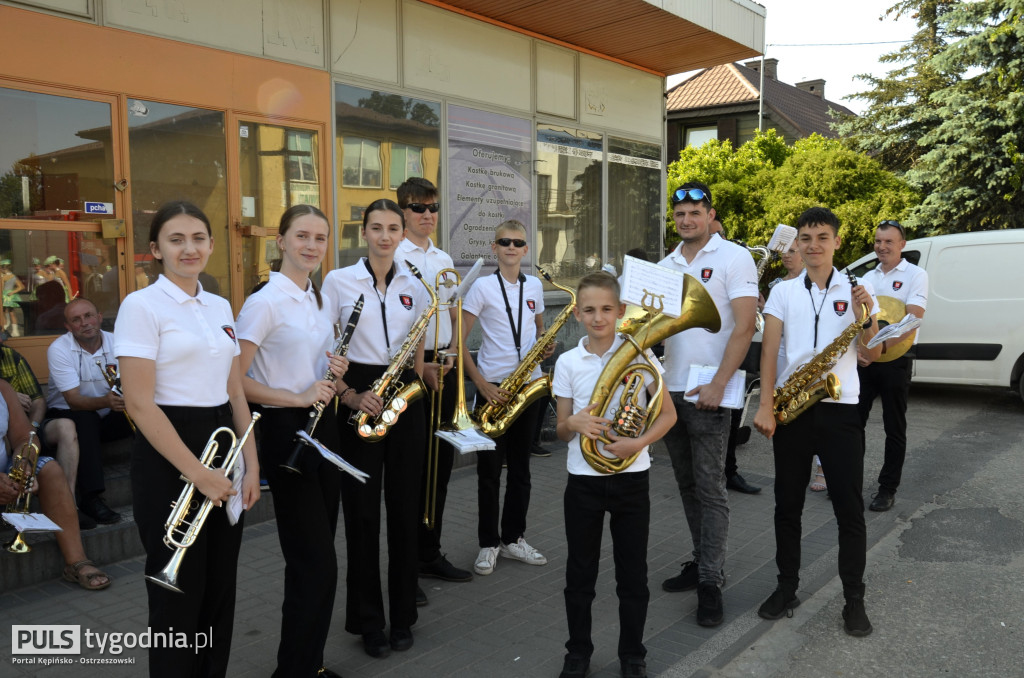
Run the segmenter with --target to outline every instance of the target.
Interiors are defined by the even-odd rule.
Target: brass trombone
[[[37,435],[34,430],[29,433],[29,437],[12,459],[12,465],[8,475],[12,482],[21,485],[21,489],[14,501],[7,505],[6,512],[28,514],[31,497],[31,490],[35,480],[39,450],[39,445],[35,442]],[[19,531],[13,540],[4,545],[7,552],[22,554],[30,552],[31,548],[24,540],[22,532]]]
[[[197,496],[195,484],[182,477],[187,482],[177,501],[171,503],[172,510],[165,524],[166,531],[163,542],[175,552],[163,569],[156,574],[145,576],[150,582],[179,593],[184,593],[177,585],[177,581],[181,564],[188,548],[193,544],[213,507],[213,500],[206,496],[196,509]],[[253,412],[251,421],[241,437],[237,437],[230,427],[221,427],[213,431],[199,460],[206,468],[223,470],[226,476],[230,474],[234,468],[243,446],[261,415]],[[218,468],[213,466],[219,447],[217,437],[225,433],[231,441],[231,447]]]

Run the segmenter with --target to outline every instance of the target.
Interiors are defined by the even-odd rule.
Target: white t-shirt
[[[599,356],[587,350],[588,337],[584,336],[576,347],[563,353],[557,360],[552,383],[552,392],[555,397],[572,398],[572,410],[574,414],[591,403],[590,399],[602,370],[625,340],[617,335],[608,351]],[[567,469],[570,474],[577,475],[599,476],[603,475],[591,467],[582,455],[579,434],[575,434],[568,444]],[[646,470],[651,466],[648,448],[644,447],[631,465],[621,472],[637,472]],[[602,415],[611,419],[619,405],[619,394],[615,393],[609,401],[608,410]],[[648,373],[644,371],[645,389],[640,401],[643,406],[648,402],[646,388],[654,381]],[[663,369],[657,359],[648,350],[647,355],[663,374]],[[663,401],[666,406],[671,406],[671,401],[666,393]],[[642,357],[637,356],[633,363],[643,363]]]
[[[477,279],[463,301],[463,310],[477,317],[482,333],[482,339],[476,362],[482,377],[489,382],[499,383],[512,373],[536,342],[536,316],[544,312],[543,288],[539,279],[530,275],[521,275],[522,282],[509,283],[503,276],[491,274]],[[521,336],[518,356],[508,309],[511,309],[512,321],[517,324]],[[541,374],[539,367],[534,370],[531,379],[539,378]],[[499,285],[503,285],[508,302],[507,308]],[[519,305],[522,304],[522,320],[520,325]]]
[[[926,309],[927,303],[929,278],[925,270],[901,258],[900,262],[887,273],[883,273],[880,265],[865,274],[863,280],[874,288],[879,296],[887,296],[896,298],[905,305],[914,305]],[[918,335],[914,336],[914,344],[918,343]]]
[[[426,250],[416,245],[407,237],[399,243],[396,259],[409,262],[416,266],[429,284],[434,285],[439,271],[453,267],[453,260],[448,254],[438,248],[430,240]],[[444,349],[452,343],[452,322],[447,307],[441,309],[431,320],[425,336],[425,349],[433,352],[435,344],[435,333],[440,323],[440,334],[437,346]],[[455,296],[456,285],[442,286],[434,291],[442,304]],[[447,272],[444,280],[456,281],[454,274]]]
[[[735,325],[731,301],[743,297],[758,298],[757,272],[753,259],[746,249],[719,237],[712,236],[689,264],[681,253],[682,243],[658,264],[691,275],[702,283],[714,302],[721,318],[721,329],[716,333],[711,333],[702,328],[693,328],[676,334],[666,339],[665,358],[665,387],[672,392],[685,391],[691,365],[719,365]]]
[[[321,292],[323,308],[318,310],[316,297],[310,283],[304,291],[286,276],[278,272],[271,272],[268,284],[246,299],[237,320],[237,336],[240,341],[248,341],[258,347],[247,375],[262,384],[294,393],[302,393],[316,381],[323,379],[329,362],[324,352],[332,351],[334,346],[334,334],[331,316],[335,307],[328,294]]]
[[[808,290],[806,271],[797,278],[779,283],[773,289],[763,311],[764,315],[771,315],[782,320],[785,355],[779,364],[785,367],[777,374],[775,386],[781,386],[795,370],[821,352],[855,320],[856,314],[851,302],[851,286],[846,276],[833,268],[832,278],[827,290],[820,290],[814,282]],[[831,370],[840,379],[842,404],[857,404],[859,397],[859,380],[857,370],[857,350],[852,344]],[[872,287],[861,279],[861,283],[872,296],[871,316],[879,312]],[[822,402],[838,402],[828,397]],[[815,328],[817,324],[817,341],[815,344]]]
[[[396,257],[394,277],[382,295],[374,285],[373,276],[367,267],[364,259],[348,267],[331,271],[325,279],[323,289],[334,305],[332,316],[344,329],[360,295],[364,295],[364,303],[360,318],[349,345],[348,358],[354,362],[367,365],[388,365],[406,340],[412,326],[421,314],[430,304],[430,298],[422,283]]]
[[[49,378],[47,393],[47,407],[58,409],[71,409],[62,393],[78,387],[80,396],[89,397],[105,397],[110,390],[103,373],[106,366],[113,365],[116,373],[117,363],[114,352],[114,336],[111,332],[101,331],[102,340],[100,348],[94,353],[90,353],[81,347],[70,332],[57,338],[48,348],[47,355]],[[109,408],[95,410],[100,417],[104,417],[110,412]],[[101,365],[95,364],[98,359]]]
[[[212,407],[228,403],[227,383],[233,360],[240,352],[235,334],[233,317],[230,305],[224,298],[203,291],[200,284],[197,296],[191,296],[161,274],[154,284],[128,295],[120,307],[114,330],[114,352],[116,357],[135,357],[155,361],[155,379],[154,402],[159,405],[177,406]]]

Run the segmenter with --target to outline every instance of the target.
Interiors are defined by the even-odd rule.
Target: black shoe
[[[325,667],[321,667],[317,674],[317,678],[342,678],[341,675]]]
[[[740,474],[734,474],[734,475],[727,477],[726,488],[747,494],[756,494],[760,492],[762,488],[749,484]]]
[[[81,530],[89,530],[97,528],[97,522],[93,518],[86,514],[79,508],[77,512],[80,531]]]
[[[538,444],[534,443],[531,445],[530,452],[531,456],[536,457],[550,457],[552,453]]]
[[[697,561],[693,560],[682,564],[682,568],[681,572],[678,576],[665,580],[662,585],[663,590],[670,592],[681,592],[695,589],[698,583],[699,569]]]
[[[460,569],[451,564],[443,554],[432,562],[428,563],[420,563],[419,568],[419,577],[435,578],[452,582],[467,582],[472,580],[473,576],[469,571]]]
[[[742,426],[737,429],[736,437],[736,441],[737,445],[741,445],[745,444],[750,441],[751,433],[751,428],[748,426]]]
[[[696,613],[697,623],[702,626],[711,627],[719,625],[723,620],[724,614],[721,590],[715,583],[703,582],[698,585],[697,593],[698,597],[698,605]]]
[[[429,602],[429,601],[425,593],[420,586],[417,585],[416,590],[416,600],[415,598],[416,606],[419,607],[426,606]]]
[[[405,651],[410,649],[414,643],[412,631],[409,627],[403,628],[392,628],[390,634],[390,646],[393,651]]]
[[[365,653],[375,658],[384,658],[390,655],[391,649],[383,631],[379,630],[363,634],[362,636]]]
[[[584,678],[588,675],[590,660],[586,658],[575,655],[566,655],[559,678]]]
[[[852,636],[861,637],[869,635],[873,629],[865,610],[863,598],[852,598],[847,600],[842,613],[846,633]]]
[[[894,494],[883,489],[879,489],[879,491],[874,495],[873,500],[869,506],[869,510],[877,512],[884,512],[890,510],[894,504]]]
[[[800,605],[800,601],[796,596],[794,592],[785,591],[778,587],[758,609],[758,615],[764,619],[773,620],[777,620],[784,616],[792,617],[792,610]]]
[[[97,522],[103,524],[114,524],[120,521],[121,516],[109,508],[98,495],[88,499],[84,500],[78,505],[81,512],[86,514]]]
[[[647,674],[645,661],[641,658],[630,657],[621,659],[620,664],[621,674],[622,678],[646,678]]]

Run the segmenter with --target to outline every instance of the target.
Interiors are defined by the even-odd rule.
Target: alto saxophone
[[[549,373],[531,381],[532,374],[542,361],[549,345],[554,342],[557,333],[570,317],[576,304],[576,296],[573,290],[555,283],[547,272],[538,265],[539,272],[552,285],[570,294],[571,301],[559,314],[548,330],[541,336],[512,373],[501,382],[499,388],[511,394],[504,403],[482,403],[475,408],[472,417],[478,424],[482,432],[492,438],[497,438],[506,432],[508,428],[523,412],[527,407],[544,395],[550,394],[552,377]]]
[[[867,306],[862,304],[865,321],[855,320],[838,336],[818,354],[809,361],[799,366],[789,377],[783,385],[775,389],[773,411],[776,421],[780,424],[789,424],[810,407],[827,396],[834,400],[839,400],[842,393],[840,380],[831,370],[861,332],[871,326],[872,321]],[[847,273],[852,287],[857,285],[856,279],[851,273]]]
[[[438,299],[431,285],[425,281],[419,270],[411,262],[405,261],[408,268],[425,287],[431,299],[431,304],[421,314],[411,328],[405,341],[384,372],[371,386],[371,391],[383,400],[383,408],[380,414],[373,416],[361,410],[354,413],[350,419],[359,437],[369,442],[377,442],[383,439],[397,421],[400,414],[405,411],[409,403],[424,395],[426,386],[418,378],[406,386],[400,379],[401,374],[412,360],[416,349],[438,307]]]

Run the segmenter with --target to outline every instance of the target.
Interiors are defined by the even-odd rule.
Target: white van
[[[924,268],[929,276],[929,294],[925,317],[919,333],[913,377],[913,381],[935,383],[1010,386],[1024,396],[1024,235],[1024,228],[945,235],[909,240],[903,252],[904,258]],[[878,265],[877,256],[873,252],[857,260],[848,268],[860,276]]]

